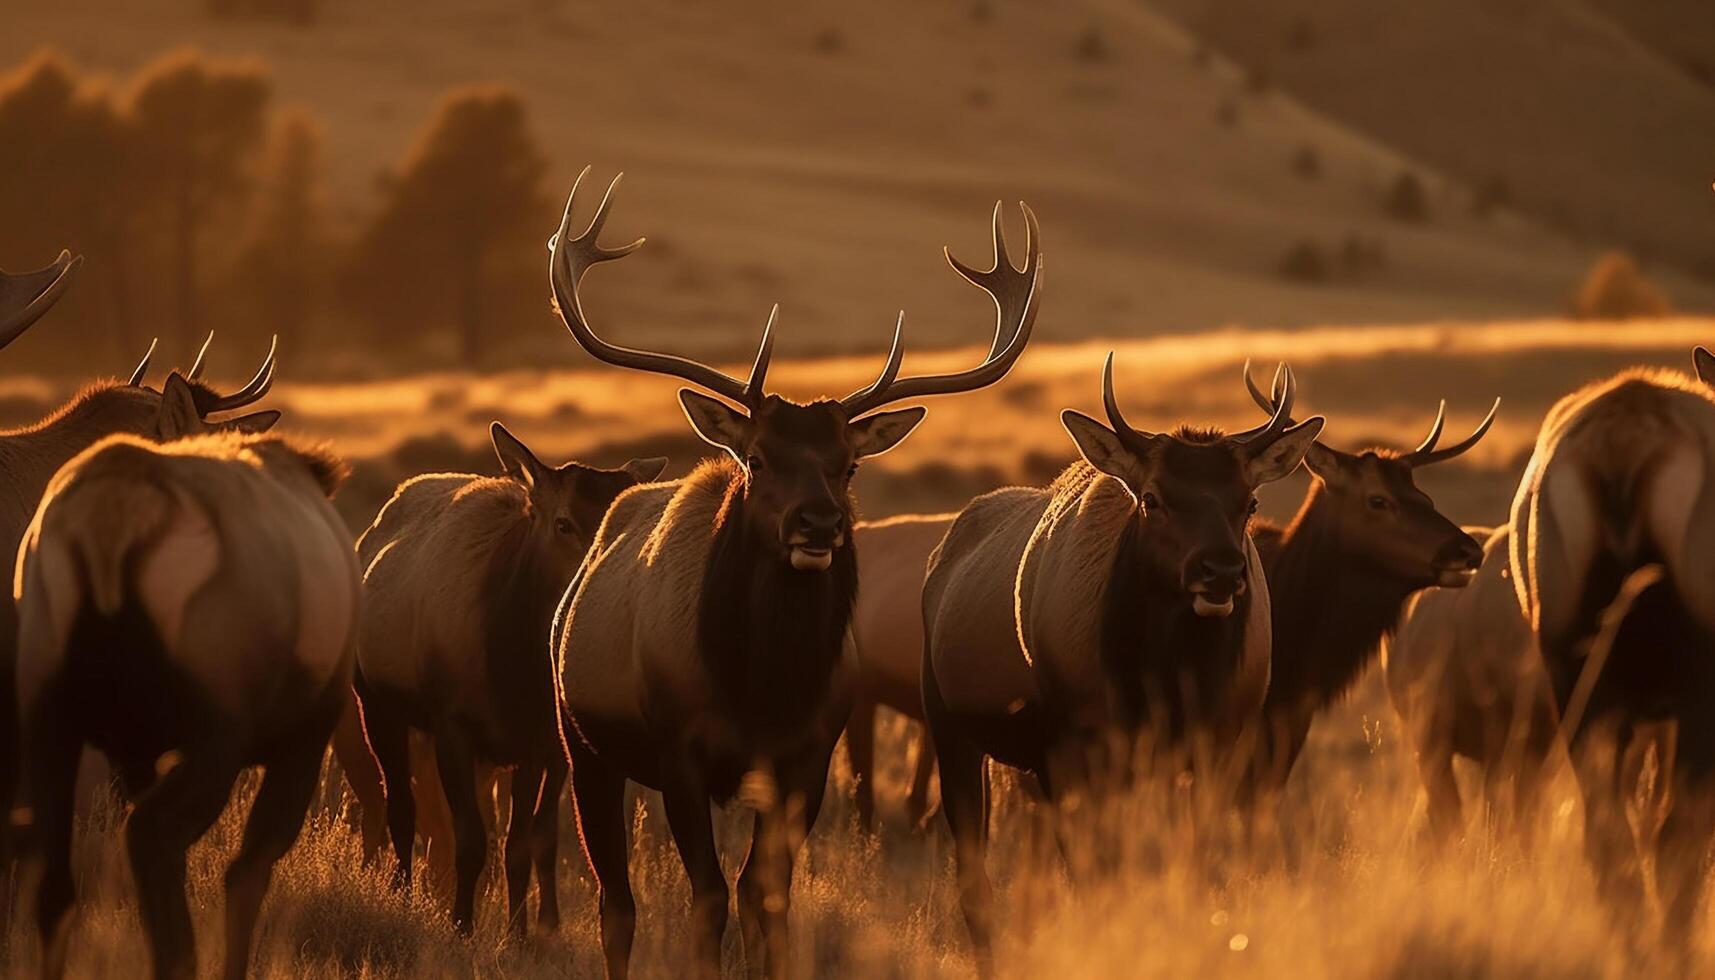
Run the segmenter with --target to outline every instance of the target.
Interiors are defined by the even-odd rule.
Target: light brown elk
[[[877,708],[883,705],[919,722],[923,720],[921,677],[923,641],[921,610],[923,581],[929,557],[955,519],[955,514],[901,516],[872,522],[861,522],[854,528],[854,545],[864,554],[852,627],[855,648],[854,709],[845,734],[855,788],[855,803],[861,827],[867,830],[874,828],[874,738]],[[934,753],[925,731],[913,761],[913,777],[907,801],[909,819],[914,826],[923,824],[929,813],[928,792],[934,768]]]
[[[737,406],[687,387],[679,399],[695,431],[728,454],[679,481],[633,489],[617,499],[562,607],[555,642],[574,796],[585,850],[600,885],[602,934],[609,975],[626,976],[635,923],[623,794],[627,778],[660,790],[672,834],[692,884],[695,958],[703,973],[717,972],[730,895],[713,836],[710,806],[744,795],[757,809],[749,854],[736,884],[746,961],[784,974],[794,831],[813,828],[822,800],[830,754],[851,710],[845,644],[857,578],[849,480],[860,460],[893,448],[924,418],[924,408],[877,412],[885,403],[972,390],[999,382],[1026,346],[1035,317],[1041,268],[1034,217],[1024,208],[1029,235],[1023,270],[1013,268],[995,209],[995,266],[983,273],[949,258],[957,272],[990,295],[998,314],[995,342],[981,366],[949,375],[901,378],[899,331],[880,378],[843,399],[800,404],[763,392],[773,339],[767,331],[747,382],[683,358],[620,348],[598,338],[585,319],[576,287],[590,265],[627,255],[636,245],[607,249],[596,244],[611,198],[612,186],[587,230],[572,238],[572,201],[553,244],[552,281],[559,310],[579,345],[609,364],[680,378]]]
[[[195,976],[194,942],[185,891],[185,851],[218,819],[243,768],[265,768],[239,850],[226,871],[224,976],[246,976],[251,938],[275,863],[295,841],[318,781],[324,749],[351,680],[360,583],[348,533],[328,500],[344,469],[332,457],[244,431],[273,424],[269,412],[215,427],[223,430],[160,445],[128,434],[109,437],[70,461],[53,479],[20,548],[14,594],[20,613],[18,681],[29,795],[46,861],[36,905],[47,977],[63,975],[75,896],[71,855],[78,759],[87,744],[107,755],[133,805],[124,834],[157,977]],[[169,379],[158,432],[166,437],[206,429],[188,383],[176,374]]]
[[[1527,622],[1534,630],[1584,800],[1586,848],[1603,894],[1625,935],[1633,933],[1646,904],[1639,849],[1625,812],[1633,743],[1662,731],[1663,778],[1670,800],[1654,842],[1655,883],[1670,945],[1684,952],[1694,935],[1715,825],[1715,633],[1715,392],[1709,384],[1715,360],[1702,348],[1694,356],[1701,381],[1672,372],[1635,369],[1563,397],[1548,413],[1512,508],[1510,555],[1514,586]]]
[[[0,433],[0,470],[5,480],[0,495],[0,547],[13,554],[51,477],[67,461],[105,436],[122,433],[154,438],[162,409],[162,393],[142,385],[150,357],[146,354],[128,382],[105,381],[91,384],[48,417],[24,428]],[[17,646],[17,610],[12,601],[0,601],[0,816],[0,853],[9,848],[12,810],[18,783],[17,701],[14,689]],[[82,260],[63,252],[57,261],[44,269],[17,275],[0,273],[0,348],[13,341],[42,316],[64,292]],[[249,405],[267,393],[273,377],[273,351],[251,382],[239,391],[224,396],[196,380],[204,357],[200,353],[188,385],[200,417]]]
[[[961,899],[982,974],[990,973],[991,896],[984,864],[989,795],[984,763],[988,758],[1032,774],[1056,803],[1102,790],[1113,774],[1101,770],[1100,750],[1114,740],[1152,736],[1157,747],[1170,747],[1206,731],[1217,749],[1228,749],[1262,704],[1270,662],[1269,589],[1247,529],[1256,505],[1254,490],[1294,471],[1324,424],[1319,417],[1288,425],[1294,388],[1288,370],[1280,406],[1265,426],[1235,435],[1190,428],[1160,434],[1131,428],[1118,408],[1110,353],[1101,384],[1109,426],[1069,409],[1061,419],[1082,454],[1048,489],[1010,487],[976,498],[960,513],[930,561],[923,592],[924,631],[923,702],[940,767],[943,811],[954,835]]]
[[[1383,638],[1395,625],[1411,594],[1435,586],[1458,589],[1468,584],[1483,559],[1480,544],[1442,514],[1416,483],[1417,470],[1458,457],[1476,445],[1493,425],[1499,401],[1470,436],[1452,445],[1438,446],[1446,418],[1444,402],[1423,442],[1409,453],[1379,447],[1352,454],[1315,441],[1303,457],[1312,482],[1296,516],[1284,527],[1259,521],[1251,530],[1269,579],[1273,610],[1273,668],[1258,733],[1258,752],[1240,794],[1271,797],[1289,778],[1316,716],[1346,693],[1376,656]],[[1271,414],[1278,408],[1279,392],[1264,395],[1253,382],[1247,365],[1245,384],[1259,407]]]
[[[609,506],[620,492],[658,477],[666,459],[634,459],[618,470],[605,470],[574,463],[550,467],[497,421],[490,432],[505,475],[437,474],[417,477],[401,485],[357,544],[365,588],[357,683],[367,735],[386,778],[388,821],[401,880],[409,882],[418,814],[411,787],[410,729],[432,735],[439,780],[450,814],[457,876],[453,920],[467,934],[474,924],[474,894],[489,849],[479,799],[478,765],[512,767],[510,825],[506,833],[505,860],[511,927],[524,933],[532,866],[537,874],[540,928],[549,933],[557,928],[558,801],[565,785],[566,762],[558,725],[552,665],[547,653],[553,614]]]
[[[1495,528],[1465,528],[1485,544],[1483,565],[1469,586],[1460,590],[1433,589],[1420,592],[1409,602],[1396,634],[1386,642],[1384,657],[1388,690],[1413,748],[1427,795],[1429,827],[1438,839],[1451,839],[1463,829],[1463,805],[1452,762],[1459,756],[1479,765],[1489,806],[1525,841],[1531,840],[1545,767],[1556,743],[1558,719],[1534,642],[1515,596],[1509,562],[1510,527]]]

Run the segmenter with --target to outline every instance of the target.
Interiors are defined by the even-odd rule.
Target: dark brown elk
[[[742,797],[757,810],[749,853],[738,878],[738,905],[747,963],[784,974],[794,836],[813,827],[822,801],[829,758],[850,711],[846,641],[857,577],[849,481],[859,462],[898,445],[926,414],[923,408],[875,412],[898,400],[974,390],[1000,381],[1024,349],[1034,323],[1041,267],[1034,218],[1024,209],[1029,234],[1023,270],[1012,267],[995,208],[995,266],[980,272],[949,258],[957,272],[991,296],[999,315],[991,354],[977,367],[949,375],[900,378],[899,331],[878,381],[841,399],[800,404],[763,392],[773,339],[767,331],[747,382],[683,358],[616,347],[597,337],[586,321],[576,288],[590,265],[625,256],[637,245],[606,249],[595,242],[607,216],[612,187],[586,231],[573,238],[571,201],[553,245],[552,282],[559,310],[580,346],[609,364],[677,377],[741,407],[688,388],[679,397],[694,430],[725,453],[679,481],[633,489],[615,501],[561,609],[556,641],[563,723],[572,761],[573,792],[586,853],[600,886],[602,937],[610,976],[627,975],[636,908],[630,887],[624,786],[628,779],[660,790],[672,834],[692,884],[695,959],[703,973],[717,973],[730,896],[713,835],[710,806]]]
[[[1652,846],[1656,889],[1670,946],[1683,952],[1694,937],[1715,827],[1715,637],[1715,488],[1708,477],[1715,465],[1715,359],[1700,348],[1694,358],[1701,381],[1668,371],[1634,369],[1567,395],[1549,411],[1513,505],[1510,565],[1520,605],[1537,640],[1584,800],[1586,848],[1603,895],[1625,935],[1634,934],[1646,906],[1641,853],[1626,813],[1636,771],[1629,761],[1643,740],[1659,740],[1662,776],[1669,802]]]
[[[432,735],[439,779],[451,817],[457,880],[453,905],[453,921],[467,934],[474,925],[474,894],[489,849],[476,776],[479,765],[512,768],[512,802],[504,852],[512,928],[522,934],[527,924],[525,905],[533,867],[537,873],[540,929],[557,930],[558,800],[565,786],[566,762],[559,731],[553,673],[546,653],[554,612],[613,499],[625,490],[658,477],[666,459],[637,459],[614,471],[574,463],[546,466],[498,421],[490,433],[505,475],[435,474],[416,477],[401,485],[357,544],[365,585],[357,683],[367,735],[390,789],[385,805],[401,882],[410,880],[417,815],[411,785],[409,734],[412,728]]]
[[[855,646],[854,708],[846,736],[860,826],[867,830],[874,828],[874,738],[877,708],[885,706],[915,721],[922,722],[921,675],[923,640],[921,611],[923,581],[930,555],[953,522],[956,514],[906,515],[856,525],[853,544],[866,556],[860,569],[858,596],[851,627]],[[923,825],[929,814],[929,787],[934,768],[934,751],[924,732],[913,760],[913,776],[907,800],[908,816],[913,826]]]
[[[127,847],[156,977],[192,977],[196,971],[192,926],[185,893],[185,852],[219,817],[242,770],[255,765],[265,769],[238,851],[225,873],[225,977],[247,976],[252,933],[276,862],[294,843],[316,788],[327,741],[351,681],[360,580],[347,531],[328,500],[344,469],[336,460],[271,437],[244,433],[274,421],[266,414],[215,426],[218,431],[163,444],[128,435],[111,436],[74,458],[54,477],[21,546],[14,596],[20,613],[18,684],[30,801],[46,863],[36,903],[47,977],[62,976],[72,922],[74,797],[80,755],[87,744],[107,756],[133,806],[125,826]],[[158,432],[166,436],[207,429],[186,381],[170,377]]]
[[[1118,759],[1104,772],[1103,747],[1148,736],[1163,749],[1207,732],[1218,751],[1230,748],[1262,703],[1270,672],[1269,587],[1247,529],[1256,506],[1255,489],[1292,473],[1324,424],[1320,417],[1289,424],[1293,387],[1289,370],[1280,406],[1266,426],[1233,435],[1190,427],[1160,434],[1128,426],[1116,402],[1110,353],[1101,385],[1109,426],[1069,409],[1061,418],[1082,455],[1047,489],[1009,487],[977,498],[962,511],[931,558],[923,591],[923,703],[941,771],[942,807],[954,836],[961,899],[982,974],[990,973],[991,893],[984,865],[988,804],[987,759],[1031,773],[1055,803],[1096,793],[1130,767]]]
[[[1316,715],[1345,693],[1377,655],[1383,637],[1394,628],[1406,601],[1417,591],[1434,586],[1461,588],[1470,582],[1484,557],[1480,544],[1437,510],[1432,499],[1415,484],[1417,469],[1457,457],[1475,446],[1493,425],[1499,401],[1471,435],[1455,444],[1437,447],[1446,421],[1444,403],[1422,444],[1408,453],[1378,447],[1352,454],[1315,441],[1304,457],[1311,485],[1296,515],[1285,528],[1259,521],[1252,531],[1271,585],[1274,645],[1273,669],[1258,736],[1258,754],[1244,793],[1270,794],[1283,786],[1297,761]],[[1264,395],[1251,380],[1247,366],[1245,383],[1257,404],[1271,414],[1278,406],[1278,396]]]
[[[67,461],[105,436],[122,433],[155,438],[162,409],[162,393],[142,384],[149,360],[147,354],[128,382],[106,381],[93,383],[45,419],[23,428],[0,433],[0,473],[5,473],[5,492],[0,495],[0,546],[13,555],[50,478]],[[0,602],[0,813],[9,818],[0,822],[0,853],[10,849],[11,816],[18,783],[17,702],[14,689],[17,646],[17,609],[10,600]],[[15,275],[0,273],[0,348],[10,343],[41,317],[64,292],[81,261],[64,252],[54,264],[34,272]],[[193,378],[188,385],[200,417],[248,406],[266,394],[274,376],[272,351],[249,386],[224,396]]]
[[[1385,643],[1384,658],[1388,691],[1412,745],[1427,795],[1429,827],[1438,840],[1448,840],[1463,830],[1463,805],[1452,762],[1460,756],[1478,765],[1490,809],[1527,844],[1532,840],[1543,778],[1558,735],[1558,719],[1532,636],[1515,596],[1509,560],[1510,527],[1464,529],[1484,543],[1484,563],[1471,584],[1463,589],[1431,589],[1418,592],[1408,604],[1396,633]]]

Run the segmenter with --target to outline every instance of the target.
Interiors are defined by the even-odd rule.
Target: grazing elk
[[[558,802],[565,783],[567,759],[560,739],[552,664],[547,653],[553,615],[609,506],[622,491],[657,478],[666,459],[635,459],[616,471],[574,463],[549,467],[497,421],[490,432],[505,475],[435,474],[416,477],[401,485],[357,544],[365,585],[357,682],[367,734],[390,790],[385,804],[401,881],[409,881],[417,816],[411,785],[410,728],[432,735],[438,777],[450,811],[457,877],[452,918],[466,934],[474,927],[474,891],[489,850],[476,777],[478,764],[514,767],[505,859],[511,925],[519,934],[527,930],[525,904],[534,860],[539,890],[539,926],[548,933],[557,929]]]
[[[743,795],[757,811],[750,850],[736,884],[746,960],[783,974],[795,831],[813,828],[823,796],[830,754],[851,711],[845,644],[857,580],[849,481],[860,460],[893,448],[925,417],[924,408],[874,412],[897,400],[976,390],[1001,380],[1028,342],[1037,308],[1041,267],[1034,216],[1023,207],[1028,234],[1024,269],[1015,269],[1005,246],[999,205],[994,214],[995,265],[985,273],[948,258],[960,275],[989,294],[998,312],[995,341],[982,365],[954,374],[900,379],[900,332],[878,380],[845,398],[801,404],[763,393],[773,336],[767,330],[747,382],[683,358],[616,347],[597,337],[585,319],[576,288],[590,265],[627,255],[640,243],[609,249],[596,244],[613,193],[611,185],[586,232],[571,237],[572,201],[552,245],[552,283],[559,311],[580,346],[607,363],[680,378],[743,407],[738,409],[690,388],[680,390],[681,405],[696,432],[729,455],[705,463],[683,480],[633,489],[616,500],[561,608],[556,635],[561,702],[576,807],[586,854],[599,884],[603,943],[610,976],[626,976],[635,923],[623,795],[627,778],[658,790],[693,891],[695,957],[705,973],[718,971],[729,894],[713,835],[710,806]]]
[[[990,973],[990,886],[983,866],[988,809],[986,758],[1032,773],[1056,803],[1102,787],[1104,762],[1090,758],[1114,738],[1156,735],[1166,747],[1207,731],[1221,749],[1229,746],[1260,706],[1269,676],[1269,593],[1247,529],[1256,505],[1254,490],[1293,471],[1322,427],[1321,417],[1289,424],[1294,385],[1287,370],[1281,403],[1267,425],[1235,435],[1188,427],[1156,434],[1128,426],[1115,399],[1111,353],[1101,384],[1109,426],[1069,409],[1061,420],[1082,454],[1048,489],[1009,487],[978,497],[961,512],[931,558],[923,591],[925,646],[922,680],[924,706],[941,773],[942,807],[954,836],[961,897],[981,973]]]
[[[0,473],[4,473],[4,493],[0,493],[0,546],[13,555],[50,478],[63,464],[105,436],[122,433],[154,438],[163,406],[161,393],[143,385],[144,377],[154,345],[126,383],[97,381],[46,418],[25,428],[0,433]],[[9,850],[12,811],[18,783],[17,702],[14,688],[17,645],[17,611],[12,601],[0,601],[0,853]],[[11,343],[46,312],[64,292],[82,260],[63,252],[56,262],[42,270],[16,275],[0,273],[0,348]],[[197,381],[204,357],[201,353],[188,383],[199,417],[252,404],[266,394],[273,380],[274,355],[272,349],[250,385],[224,396]]]
[[[1602,894],[1629,933],[1645,903],[1639,851],[1625,812],[1633,771],[1627,760],[1647,731],[1668,731],[1661,743],[1662,775],[1670,800],[1654,844],[1655,880],[1667,937],[1682,952],[1695,931],[1715,822],[1715,616],[1715,394],[1715,358],[1700,347],[1694,356],[1700,382],[1670,371],[1632,370],[1565,396],[1549,411],[1513,505],[1510,555],[1515,591],[1528,624],[1534,630],[1585,804],[1585,844]]]
[[[174,374],[166,386],[158,435],[203,434],[160,445],[129,434],[109,437],[75,458],[55,475],[21,545],[14,592],[20,615],[18,686],[29,794],[46,861],[37,904],[46,976],[63,975],[75,892],[71,855],[78,759],[86,744],[106,755],[134,806],[126,825],[128,851],[157,978],[195,975],[194,939],[185,892],[185,851],[218,819],[243,768],[266,769],[226,878],[225,977],[245,977],[253,929],[276,861],[293,845],[316,788],[324,750],[352,676],[360,582],[348,532],[328,501],[344,470],[332,457],[253,432],[274,423],[274,412],[218,424],[208,433],[188,382]]]
[[[1303,458],[1312,480],[1295,518],[1284,527],[1259,521],[1252,532],[1269,580],[1273,607],[1273,668],[1260,724],[1256,759],[1240,796],[1274,792],[1284,785],[1301,752],[1315,716],[1346,692],[1376,655],[1383,637],[1395,626],[1406,601],[1416,591],[1434,586],[1457,588],[1467,585],[1483,560],[1482,546],[1437,510],[1432,499],[1415,484],[1416,469],[1454,458],[1476,445],[1493,424],[1500,401],[1470,436],[1455,444],[1437,448],[1445,420],[1444,402],[1423,443],[1409,453],[1377,448],[1351,454],[1314,441]],[[1253,398],[1266,413],[1279,408],[1279,392],[1265,396],[1252,381],[1247,364],[1245,381]]]
[[[910,515],[857,524],[853,532],[854,546],[866,556],[860,569],[857,600],[851,623],[855,646],[854,709],[846,731],[847,748],[855,785],[855,802],[860,824],[866,831],[874,828],[874,736],[877,707],[885,706],[922,723],[921,675],[923,640],[921,609],[923,581],[930,555],[953,522],[956,514]],[[925,733],[917,749],[907,804],[912,825],[921,826],[929,815],[928,790],[934,767],[934,750]]]
[[[1463,828],[1462,800],[1452,764],[1455,757],[1470,759],[1480,767],[1490,808],[1505,811],[1521,840],[1530,842],[1545,768],[1556,741],[1558,721],[1529,627],[1520,612],[1509,563],[1510,527],[1464,529],[1484,543],[1484,563],[1465,589],[1431,589],[1418,592],[1408,604],[1395,635],[1386,642],[1384,657],[1388,690],[1415,752],[1418,769],[1426,789],[1430,831],[1440,840],[1450,839]]]

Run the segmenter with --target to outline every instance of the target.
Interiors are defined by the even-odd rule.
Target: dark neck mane
[[[1112,690],[1119,725],[1132,732],[1147,728],[1176,742],[1185,736],[1193,724],[1204,724],[1224,714],[1222,701],[1243,659],[1250,594],[1237,597],[1232,613],[1219,619],[1197,616],[1181,584],[1164,580],[1147,569],[1138,540],[1145,531],[1136,513],[1127,524],[1115,556],[1102,606],[1102,665]]]
[[[1329,514],[1330,503],[1320,482],[1314,481],[1295,519],[1284,529],[1260,526],[1254,534],[1268,577],[1274,625],[1272,675],[1267,700],[1270,709],[1313,712],[1337,699],[1355,683],[1378,652],[1381,640],[1396,627],[1404,604],[1417,587],[1371,566],[1360,566]]]
[[[817,718],[828,699],[832,676],[840,660],[857,588],[856,559],[850,538],[835,552],[831,569],[820,573],[796,571],[782,560],[772,542],[763,542],[745,525],[745,487],[735,465],[719,512],[700,598],[699,637],[701,652],[736,725],[762,740],[791,739]]]

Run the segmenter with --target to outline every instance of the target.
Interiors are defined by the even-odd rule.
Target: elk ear
[[[157,421],[157,437],[162,441],[170,441],[205,431],[208,427],[198,413],[193,390],[183,376],[174,370],[169,376],[164,386]]]
[[[1313,416],[1287,429],[1265,446],[1258,449],[1248,462],[1248,478],[1254,487],[1284,478],[1296,469],[1322,430],[1325,421],[1323,417]]]
[[[1693,357],[1697,376],[1706,384],[1715,386],[1715,354],[1705,347],[1699,346],[1694,351]]]
[[[650,483],[658,479],[668,463],[667,458],[663,457],[633,458],[621,468],[623,472],[632,478],[638,484]]]
[[[748,417],[717,399],[688,388],[679,390],[679,398],[683,409],[695,432],[706,442],[726,450],[736,458],[742,461],[751,430],[751,422]]]
[[[1304,466],[1312,473],[1326,482],[1337,478],[1343,464],[1340,454],[1318,442],[1312,442],[1303,458]]]
[[[1097,470],[1118,480],[1136,497],[1139,491],[1135,484],[1138,462],[1136,455],[1124,446],[1115,432],[1095,419],[1070,409],[1062,411],[1061,420],[1085,460]]]
[[[922,407],[913,407],[901,410],[873,414],[849,423],[848,428],[851,435],[855,456],[861,458],[879,455],[895,447],[910,434],[926,415],[926,409]]]
[[[500,421],[492,421],[491,426],[491,438],[505,474],[531,490],[539,484],[547,468],[541,463],[530,449],[516,437]]]
[[[248,434],[264,434],[280,421],[282,414],[279,410],[267,410],[222,421],[213,426],[216,430],[238,432]]]

